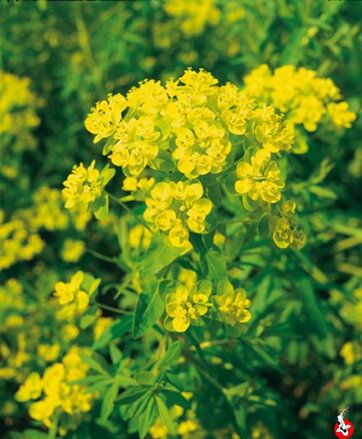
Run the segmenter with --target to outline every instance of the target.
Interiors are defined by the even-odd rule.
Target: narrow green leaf
[[[115,379],[112,385],[106,391],[102,402],[100,420],[103,422],[105,422],[111,414],[114,406],[114,403],[117,397],[119,388],[119,383],[118,379]]]
[[[320,336],[325,337],[328,335],[328,326],[325,318],[325,314],[320,307],[319,301],[316,295],[312,282],[309,278],[302,274],[294,273],[295,285],[301,296],[306,313],[308,316],[308,318],[318,332]]]
[[[108,365],[104,358],[102,357],[98,354],[94,352],[93,351],[92,356],[87,355],[83,353],[80,353],[80,355],[84,363],[85,363],[92,369],[96,371],[102,375],[109,375]]]
[[[121,405],[129,404],[137,400],[149,390],[149,386],[145,386],[141,385],[143,386],[136,386],[126,390],[117,398],[116,402]]]
[[[159,414],[160,418],[171,434],[176,435],[177,433],[175,424],[168,409],[163,401],[159,396],[155,395],[154,397],[156,401]]]
[[[89,326],[94,323],[97,318],[98,308],[97,306],[91,306],[82,317],[80,321],[80,327],[81,329],[85,329]]]
[[[167,351],[161,358],[157,363],[157,364],[160,369],[162,368],[166,368],[170,366],[179,359],[179,358],[181,354],[182,343],[179,341],[177,341],[173,343]]]
[[[103,192],[102,192],[101,196],[97,198],[91,207],[94,215],[98,220],[101,220],[107,217],[109,209],[109,199],[108,195]]]
[[[144,439],[147,434],[150,428],[154,422],[156,417],[157,417],[157,407],[153,398],[152,398],[150,394],[149,397],[147,401],[145,410],[138,416],[138,421],[137,419],[138,424],[139,434],[140,439]]]
[[[121,351],[115,344],[111,343],[109,346],[109,351],[111,359],[113,364],[117,364],[122,358],[122,356],[123,356]]]
[[[159,283],[152,282],[147,288],[148,291],[142,292],[139,297],[134,315],[133,326],[133,336],[137,338],[143,335],[147,329],[153,325],[161,316],[163,312],[165,307],[165,303],[161,298],[159,294]]]

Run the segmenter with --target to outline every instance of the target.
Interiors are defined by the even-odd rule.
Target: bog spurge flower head
[[[54,294],[59,300],[59,305],[67,305],[79,312],[83,312],[87,309],[91,295],[96,291],[100,283],[100,279],[94,279],[91,275],[87,274],[86,275],[81,271],[77,271],[71,278],[69,282],[57,282],[54,287]]]
[[[226,191],[228,196],[239,196],[241,206],[250,212],[260,208],[273,217],[277,211],[273,206],[282,200],[285,189],[286,161],[283,154],[292,152],[295,130],[295,120],[286,120],[279,107],[260,99],[257,90],[242,90],[232,84],[218,85],[218,80],[207,71],[187,69],[180,78],[167,81],[165,85],[156,80],[146,80],[130,90],[126,96],[109,94],[107,100],[96,103],[85,121],[85,126],[95,137],[94,142],[106,139],[103,152],[114,166],[121,168],[125,176],[121,188],[129,194],[123,200],[144,202],[146,207],[143,213],[143,219],[153,233],[158,230],[166,239],[166,244],[177,248],[190,249],[190,234],[209,234],[217,229],[216,213],[223,205],[222,192]],[[108,196],[103,188],[113,176],[114,169],[107,167],[101,172],[96,169],[94,160],[88,168],[78,164],[64,183],[63,194],[66,200],[66,208],[78,205],[89,206],[98,218],[106,215],[108,210]],[[295,241],[299,239],[294,229]]]
[[[315,132],[319,123],[334,130],[338,130],[351,127],[351,123],[356,119],[356,114],[350,110],[347,102],[341,100],[341,95],[340,91],[330,78],[318,78],[316,72],[303,67],[297,68],[291,65],[279,67],[273,73],[267,65],[261,65],[245,77],[246,88],[244,90],[245,95],[256,100],[259,104],[264,103],[272,106],[286,115],[286,119],[290,125],[295,127],[302,126],[307,132]],[[298,135],[293,146],[294,152],[305,153],[308,147],[304,141],[304,137]]]

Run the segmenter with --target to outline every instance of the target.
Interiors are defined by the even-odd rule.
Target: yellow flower
[[[59,344],[49,345],[44,344],[40,344],[37,349],[37,352],[40,357],[45,359],[47,361],[54,361],[58,356],[60,352],[60,346]]]
[[[248,194],[251,199],[255,201],[260,198],[264,201],[270,203],[277,203],[281,198],[280,189],[284,188],[284,184],[280,178],[280,171],[277,162],[271,160],[269,163],[260,165],[256,160],[252,165],[244,161],[243,161],[237,164],[236,173],[238,179],[235,185],[235,189],[238,194]]]
[[[210,281],[203,281],[192,286],[191,289],[185,284],[179,284],[176,288],[174,293],[169,293],[166,297],[166,312],[168,316],[172,318],[172,327],[177,332],[185,332],[189,327],[192,322],[196,324],[200,322],[200,318],[206,314],[211,305],[208,301],[212,289]]]
[[[32,403],[29,408],[29,413],[30,417],[38,421],[42,421],[47,427],[51,427],[52,423],[50,420],[50,418],[54,411],[55,407],[54,407],[52,398],[48,397],[46,399]]]
[[[20,387],[15,396],[15,399],[20,402],[24,402],[33,399],[38,399],[41,394],[43,386],[40,375],[36,372],[34,372],[29,375],[25,381]]]
[[[62,257],[64,261],[69,262],[78,262],[85,250],[85,244],[83,241],[79,240],[66,239],[63,246],[62,253]]]
[[[111,136],[114,132],[118,123],[122,117],[122,113],[127,106],[127,100],[119,93],[115,95],[109,94],[108,99],[96,103],[96,106],[92,108],[85,121],[85,126],[87,130],[93,134],[97,134],[93,142],[96,143],[103,138]]]
[[[284,216],[277,218],[272,218],[273,239],[276,246],[280,248],[284,249],[290,246],[293,250],[298,250],[304,246],[306,239],[304,232],[296,227],[292,229],[291,224],[292,215],[293,215],[295,207],[295,202],[291,201],[283,203],[281,212]]]
[[[340,126],[345,128],[349,128],[352,126],[352,122],[356,119],[356,114],[350,111],[349,112],[349,107],[347,102],[341,102],[339,103],[329,103],[327,106],[327,112],[330,117],[335,125]]]
[[[176,183],[172,182],[168,183],[164,182],[156,184],[151,191],[151,197],[145,199],[147,207],[144,213],[144,220],[154,223],[159,230],[167,232],[171,245],[177,247],[186,247],[189,243],[189,230],[202,234],[205,230],[205,221],[212,208],[212,204],[210,200],[201,197],[203,194],[203,188],[201,183],[186,183],[181,181]]]
[[[101,195],[102,187],[102,180],[99,172],[95,167],[95,161],[94,159],[88,168],[84,168],[83,164],[73,167],[72,172],[63,183],[66,188],[61,191],[66,201],[64,206],[67,208],[71,208],[79,204],[87,205],[93,202]]]
[[[245,79],[246,87],[244,91],[245,95],[252,97],[257,99],[258,103],[271,104],[276,108],[286,114],[287,120],[294,125],[303,125],[307,131],[315,131],[318,124],[328,120],[338,126],[349,128],[356,115],[348,109],[348,104],[345,102],[336,103],[341,97],[339,90],[331,80],[317,77],[316,72],[302,67],[297,69],[295,66],[285,66],[278,68],[272,73],[266,65],[263,65],[252,71]],[[301,152],[305,152],[307,148],[303,148]]]
[[[54,295],[59,298],[59,304],[63,305],[76,301],[77,308],[80,312],[86,309],[89,303],[89,296],[85,291],[80,290],[81,284],[84,278],[84,272],[78,271],[71,279],[69,283],[59,282],[55,283],[55,290]]]
[[[251,318],[251,314],[248,309],[250,305],[250,300],[246,298],[246,291],[243,289],[237,289],[235,290],[230,286],[228,291],[224,294],[222,294],[215,296],[215,300],[221,319],[232,326],[235,326],[236,324],[248,322]]]
[[[187,246],[189,242],[188,240],[189,238],[189,234],[186,228],[181,225],[177,225],[171,229],[169,235],[169,239],[171,243],[174,247],[181,248]]]

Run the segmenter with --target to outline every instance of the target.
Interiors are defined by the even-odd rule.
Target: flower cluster
[[[123,117],[120,113],[117,123],[112,123],[112,128],[103,129],[109,118],[103,121],[104,113],[97,111],[94,106],[85,123],[87,129],[92,120],[92,133],[96,134],[95,140],[105,136],[110,137],[103,150],[104,154],[108,154],[113,164],[120,166],[128,177],[137,177],[148,166],[154,169],[175,171],[175,164],[178,171],[188,178],[194,178],[211,173],[217,174],[223,171],[227,165],[227,160],[232,150],[232,135],[242,136],[273,152],[290,149],[293,139],[293,134],[271,107],[265,108],[256,108],[252,100],[247,97],[234,85],[217,86],[218,80],[205,70],[195,71],[189,69],[177,80],[169,80],[165,87],[153,80],[143,81],[138,88],[131,89],[125,101],[129,111]]]
[[[54,295],[59,298],[59,304],[64,305],[75,301],[77,307],[79,311],[85,310],[88,306],[89,302],[89,298],[88,294],[84,291],[80,290],[80,287],[83,280],[84,276],[83,272],[79,271],[71,278],[70,282],[66,283],[62,282],[57,282],[55,285],[55,290]]]
[[[189,232],[200,233],[211,232],[213,225],[208,218],[213,206],[220,207],[210,195],[210,185],[220,185],[225,179],[233,178],[234,193],[241,195],[242,203],[247,212],[261,207],[266,212],[273,213],[272,205],[280,202],[285,185],[284,177],[286,160],[281,161],[282,153],[294,151],[303,144],[303,136],[296,126],[301,124],[312,132],[325,115],[337,125],[348,127],[354,117],[345,102],[338,103],[340,93],[331,80],[319,78],[310,70],[288,66],[278,69],[272,74],[268,67],[262,66],[246,78],[246,88],[242,90],[230,83],[219,87],[217,79],[201,68],[198,72],[188,68],[179,79],[166,81],[166,86],[155,80],[146,80],[130,90],[125,98],[122,94],[108,95],[108,99],[97,103],[92,109],[85,122],[85,126],[95,137],[94,142],[107,138],[103,151],[115,166],[121,167],[125,176],[122,189],[131,193],[121,201],[145,201],[144,220],[152,225],[150,229],[166,232],[172,247],[189,247]],[[75,167],[65,183],[66,207],[95,203],[102,195],[104,186],[113,174],[104,179],[92,164],[87,170],[82,165]],[[271,227],[274,243],[281,248],[300,248],[305,240],[303,232],[292,226],[290,215],[283,213],[271,218]]]
[[[276,68],[273,74],[267,65],[263,65],[252,71],[245,79],[246,87],[244,91],[247,95],[255,98],[260,102],[271,104],[280,111],[287,114],[288,121],[297,125],[303,125],[306,130],[312,132],[316,130],[317,126],[322,120],[323,117],[330,120],[337,126],[349,128],[356,115],[350,111],[347,103],[343,102],[335,103],[341,99],[341,93],[330,78],[318,78],[316,72],[303,67],[297,68],[293,65]]]
[[[30,148],[34,146],[36,142],[30,130],[39,125],[40,120],[36,113],[37,108],[41,106],[42,102],[30,89],[30,80],[27,78],[20,78],[10,73],[0,72],[0,134],[2,138],[1,145],[3,148],[11,143],[11,148],[21,150]]]
[[[90,297],[98,287],[100,283],[100,279],[94,279],[89,275],[87,275],[87,278],[91,278],[90,282],[85,279],[85,274],[81,271],[79,271],[71,277],[70,282],[57,282],[54,287],[55,290],[54,295],[58,297],[60,305],[68,305],[68,308],[74,309],[78,312],[82,312],[87,309],[89,302]],[[81,287],[86,283],[88,288]],[[85,288],[89,291],[84,291]]]
[[[26,260],[31,260],[34,256],[42,251],[44,243],[39,234],[32,228],[30,230],[26,222],[20,219],[13,218],[6,222],[4,212],[0,210],[0,269],[7,268],[19,261]]]
[[[196,3],[194,0],[185,0],[181,2],[177,0],[166,0],[164,3],[164,10],[171,16],[178,20],[178,27],[181,27],[182,32],[189,36],[192,36],[201,34],[206,26],[210,24],[214,26],[220,21],[220,11],[216,4],[216,0],[202,0]]]
[[[236,289],[228,282],[226,283],[222,283],[222,291],[213,299],[215,300],[219,318],[226,323],[232,326],[240,325],[240,324],[248,322],[251,318],[251,314],[248,309],[251,303],[249,299],[247,299],[245,290],[240,288]]]
[[[189,270],[185,270],[180,273],[179,279],[176,283],[169,285],[166,289],[167,293],[164,298],[166,303],[166,310],[167,316],[165,322],[166,328],[173,331],[184,332],[192,325],[201,326],[205,324],[204,318],[211,318],[232,326],[237,326],[250,320],[251,314],[248,309],[251,302],[246,296],[246,291],[243,289],[235,289],[229,281],[221,281],[215,289],[209,280],[205,280],[197,281],[197,276],[195,272]]]
[[[95,167],[95,161],[94,159],[88,168],[84,167],[83,163],[73,167],[72,172],[64,183],[65,188],[61,191],[65,199],[65,208],[71,208],[77,205],[87,205],[93,202],[101,195],[102,189],[102,180],[100,177],[100,173]]]
[[[157,183],[152,189],[150,193],[150,197],[146,198],[146,202],[147,208],[144,213],[145,220],[154,224],[161,231],[168,232],[168,236],[171,244],[176,247],[183,247],[189,244],[189,234],[188,230],[198,233],[203,233],[205,230],[205,221],[212,208],[212,202],[206,198],[202,198],[203,192],[203,188],[200,182],[193,183],[180,181],[178,182],[165,182]]]
[[[62,413],[74,416],[89,411],[95,394],[90,392],[86,393],[83,386],[75,384],[71,384],[72,381],[85,377],[89,368],[81,359],[80,355],[82,349],[74,345],[63,358],[61,362],[55,363],[47,368],[43,373],[42,377],[36,372],[31,373],[20,387],[16,394],[16,399],[20,402],[32,401],[29,407],[29,415],[34,419],[41,422],[50,429]],[[67,431],[63,427],[63,432]]]
[[[172,319],[172,327],[174,331],[181,332],[185,332],[191,324],[197,325],[201,325],[202,323],[201,317],[204,316],[212,305],[209,301],[209,297],[212,291],[212,286],[210,282],[205,280],[194,285],[191,289],[187,286],[181,283],[175,287],[175,291],[166,295],[166,310],[168,317]]]
[[[300,229],[296,227],[292,227],[292,220],[296,207],[295,201],[291,200],[286,200],[279,209],[279,216],[271,218],[271,226],[273,234],[273,239],[276,246],[283,249],[289,247],[295,250],[301,249],[305,243],[305,237],[304,232]]]
[[[237,164],[236,171],[236,175],[238,179],[235,184],[235,191],[239,194],[246,194],[254,201],[261,199],[268,203],[276,203],[281,199],[281,195],[280,191],[285,185],[280,176],[280,170],[276,161],[270,160],[271,156],[270,152],[265,149],[260,149],[251,156],[250,163],[246,161],[242,161]]]

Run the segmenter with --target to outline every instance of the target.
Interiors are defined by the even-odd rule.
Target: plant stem
[[[104,309],[112,312],[124,315],[125,314],[131,314],[131,312],[130,311],[126,311],[116,308],[106,305],[96,301],[94,301],[94,305],[95,304]]]
[[[106,192],[110,199],[118,204],[122,207],[129,213],[133,216],[134,216],[136,220],[142,224],[150,233],[153,233],[146,222],[141,218],[136,215],[129,207],[118,198],[111,194],[107,192]]]

